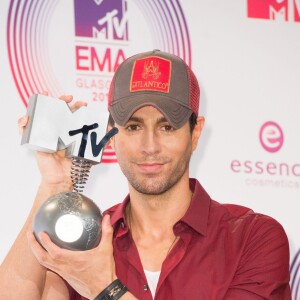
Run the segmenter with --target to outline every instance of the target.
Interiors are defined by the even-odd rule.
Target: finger
[[[64,255],[63,254],[63,249],[59,247],[51,241],[50,237],[44,232],[39,233],[39,237],[41,244],[48,253],[52,259],[57,260],[63,260]]]
[[[108,248],[112,248],[113,229],[110,222],[110,217],[109,215],[105,215],[103,218],[102,223],[102,234],[101,241],[100,243],[102,247]]]
[[[29,116],[27,115],[24,116],[18,119],[18,121],[19,133],[22,134],[24,130],[24,128],[27,124],[29,119]]]
[[[70,103],[73,99],[73,96],[71,95],[63,95],[59,97],[59,99],[65,101],[66,103]]]
[[[59,273],[59,268],[55,266],[54,260],[53,260],[49,254],[41,245],[36,239],[33,233],[31,232],[27,232],[27,238],[32,251],[34,255],[40,264],[48,269],[53,271],[57,273]]]
[[[83,106],[87,106],[87,102],[81,101],[76,101],[71,107],[70,105],[70,109],[73,111]]]
[[[45,91],[41,92],[41,95],[48,96],[49,95],[48,91]]]
[[[41,244],[47,252],[53,261],[59,262],[57,261],[68,263],[69,260],[75,257],[77,257],[77,255],[75,251],[68,250],[63,248],[61,248],[51,241],[50,237],[44,232],[39,233],[39,237]]]
[[[40,264],[44,265],[44,264],[47,260],[48,253],[45,250],[38,242],[35,237],[33,233],[29,231],[28,233],[27,231],[27,239],[30,247],[35,257],[36,257]]]

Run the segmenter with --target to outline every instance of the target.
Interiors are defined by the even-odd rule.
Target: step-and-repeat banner
[[[39,183],[39,174],[32,151],[21,148],[16,119],[24,115],[30,95],[47,90],[51,96],[57,97],[63,94],[72,94],[76,100],[83,100],[98,106],[100,111],[106,109],[108,91],[113,73],[124,59],[138,52],[159,49],[176,54],[184,59],[194,70],[199,79],[201,90],[201,112],[206,118],[206,126],[198,148],[192,158],[191,175],[198,178],[211,196],[219,202],[240,204],[276,218],[284,227],[290,242],[291,258],[290,262],[293,299],[300,299],[300,260],[299,256],[300,242],[300,158],[300,83],[300,0],[250,0],[234,1],[124,0],[2,0],[0,4],[0,76],[1,104],[2,110],[0,122],[2,132],[1,145],[1,214],[0,223],[1,235],[0,262],[4,258],[23,224],[29,211]],[[93,167],[85,191],[103,210],[123,199],[127,192],[127,183],[119,169],[114,152],[108,148],[103,154],[103,163]]]

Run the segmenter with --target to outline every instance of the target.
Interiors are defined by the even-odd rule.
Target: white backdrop
[[[63,94],[73,94],[76,99],[98,102],[101,110],[106,104],[106,94],[115,64],[134,53],[158,48],[178,54],[191,64],[200,82],[201,94],[200,112],[206,117],[205,129],[198,148],[193,157],[191,175],[198,178],[212,198],[220,202],[240,204],[274,217],[284,226],[290,242],[291,264],[300,248],[299,220],[300,170],[300,140],[299,136],[300,118],[299,80],[300,76],[300,25],[298,13],[299,1],[253,0],[233,1],[202,0],[194,1],[109,1],[58,1],[17,1],[2,0],[0,4],[0,41],[2,46],[0,53],[0,86],[2,98],[2,114],[0,121],[2,132],[0,160],[2,169],[0,185],[2,214],[0,220],[1,235],[0,262],[4,258],[26,218],[39,183],[39,176],[33,153],[21,147],[16,120],[26,112],[25,103],[29,94],[47,89],[54,97]],[[96,201],[103,210],[123,199],[127,192],[126,182],[116,163],[104,163],[93,167],[85,194]],[[83,29],[82,21],[89,20],[75,4],[86,3],[86,9],[98,10],[95,20],[104,20],[113,9],[117,9],[119,23],[109,23],[116,29],[112,35],[109,30],[109,24],[101,31],[97,22],[91,25],[99,30],[90,38],[75,30]],[[300,299],[295,293],[300,278],[294,266],[292,271],[294,299]],[[276,122],[274,126],[267,126],[269,121]]]

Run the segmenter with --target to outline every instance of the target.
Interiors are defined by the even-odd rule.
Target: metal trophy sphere
[[[91,167],[95,164],[100,163],[104,146],[110,138],[118,132],[115,127],[107,133],[108,112],[101,112],[93,107],[84,107],[80,108],[74,112],[71,112],[67,104],[63,101],[43,95],[33,95],[29,101],[27,113],[29,116],[29,122],[24,131],[21,144],[27,146],[32,149],[52,153],[62,149],[66,149],[66,155],[72,159],[71,175],[73,186],[73,192],[63,192],[55,195],[46,200],[44,204],[40,207],[34,219],[33,226],[33,231],[37,240],[39,241],[39,232],[46,232],[54,243],[60,247],[65,249],[82,251],[91,249],[95,247],[99,244],[101,237],[101,229],[102,213],[96,204],[82,193],[88,178]],[[98,136],[104,137],[97,143]]]

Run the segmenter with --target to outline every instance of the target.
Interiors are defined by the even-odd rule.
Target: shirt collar
[[[189,184],[190,184],[190,188],[193,194],[190,205],[186,213],[180,221],[185,223],[199,233],[206,236],[210,203],[211,199],[210,197],[201,185],[198,180],[194,179],[190,179]],[[123,202],[114,206],[107,211],[111,216],[111,223],[114,228],[121,224],[126,224],[125,213],[126,206],[130,200],[129,194],[127,195]]]
[[[190,205],[186,213],[182,218],[181,221],[185,223],[194,229],[194,230],[203,235],[206,235],[207,231],[208,219],[210,205],[211,199],[210,197],[201,185],[198,180],[194,179],[190,179],[190,189],[193,193]]]
[[[123,202],[112,207],[106,212],[111,215],[111,224],[114,228],[118,224],[122,222],[126,222],[125,214],[126,210],[126,207],[130,200],[130,196],[128,194],[123,201]]]

